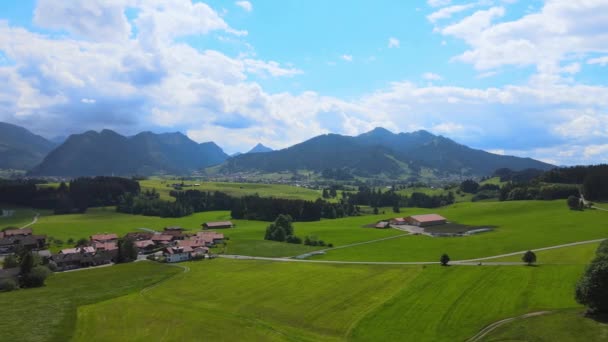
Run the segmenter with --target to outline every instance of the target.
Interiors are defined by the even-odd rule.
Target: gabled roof
[[[104,241],[117,240],[118,238],[118,236],[117,235],[112,233],[113,234],[97,234],[90,236],[90,240],[95,241]]]
[[[172,235],[160,234],[156,234],[151,237],[152,242],[153,241],[169,241],[173,240],[173,236]]]
[[[377,228],[387,228],[389,226],[389,222],[383,221],[379,222],[374,226]]]
[[[115,242],[95,242],[94,244],[94,248],[97,250],[105,250],[109,251],[118,249],[117,243]]]
[[[134,244],[137,248],[145,248],[149,246],[154,245],[154,242],[151,240],[141,240],[139,241],[135,241]]]
[[[68,255],[69,254],[91,253],[93,253],[95,252],[95,248],[91,246],[86,246],[84,247],[78,247],[74,248],[62,249],[60,252],[60,254]]]
[[[440,215],[436,214],[426,214],[424,215],[415,215],[411,216],[411,218],[418,222],[432,222],[436,221],[447,220],[447,219]]]
[[[32,233],[32,229],[30,228],[25,228],[21,229],[9,229],[3,232],[6,237],[20,235],[31,235]]]
[[[218,221],[216,222],[207,222],[203,224],[204,226],[211,227],[218,227],[233,226],[233,223],[230,221]]]
[[[200,247],[205,246],[205,241],[202,239],[192,239],[190,240],[183,240],[177,241],[177,246],[180,247]]]

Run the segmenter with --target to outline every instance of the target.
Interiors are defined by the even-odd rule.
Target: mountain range
[[[149,132],[143,132],[131,137],[126,137],[110,130],[102,130],[101,132],[89,131],[82,134],[71,135],[66,141],[46,156],[42,162],[28,173],[34,176],[83,176],[106,175],[149,175],[165,173],[170,174],[186,174],[222,162],[228,158],[221,148],[212,142],[198,144],[181,133],[167,133],[157,134]]]
[[[434,135],[426,131],[395,134],[381,127],[357,136],[347,136],[336,134],[321,135],[287,148],[275,151],[261,144],[257,145],[245,154],[229,156],[213,142],[197,143],[181,133],[161,133],[143,132],[133,136],[124,136],[107,129],[100,132],[90,131],[69,136],[64,142],[58,145],[21,127],[0,123],[0,169],[26,169],[31,176],[50,176],[137,175],[172,174],[183,175],[206,169],[209,174],[260,173],[269,173],[285,171],[306,170],[322,173],[328,170],[340,170],[340,174],[348,173],[354,176],[371,177],[382,175],[392,178],[414,178],[430,175],[442,178],[455,175],[486,176],[501,168],[508,168],[513,170],[534,169],[548,170],[554,166],[534,159],[499,155],[461,145],[446,137]]]
[[[445,176],[451,174],[463,174],[475,176],[491,175],[496,169],[503,168],[519,170],[532,168],[546,170],[555,166],[533,159],[499,155],[467,147],[442,136],[437,136],[423,130],[410,133],[395,134],[383,128],[378,128],[355,137],[335,134],[322,135],[282,150],[260,154],[244,154],[229,159],[218,169],[222,173],[231,173],[257,171],[270,172],[309,170],[320,172],[329,169],[345,169],[357,176],[371,176],[383,174],[393,177],[405,174],[416,176],[423,172],[433,171],[437,176]]]
[[[27,170],[39,164],[44,158],[56,145],[56,144],[38,135],[34,134],[22,127],[6,123],[0,122],[0,169],[8,169]]]

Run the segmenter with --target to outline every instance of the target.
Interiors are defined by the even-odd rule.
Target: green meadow
[[[7,293],[0,293],[0,307],[3,313],[0,322],[0,341],[54,341],[61,342],[69,340],[75,328],[77,319],[76,312],[78,307],[85,305],[92,304],[133,293],[159,282],[181,271],[179,268],[148,262],[136,263],[72,272],[53,274],[47,281],[45,287],[33,289],[24,289]]]
[[[450,221],[473,226],[494,226],[494,231],[466,237],[447,237],[437,238],[418,235],[413,235],[381,242],[328,251],[325,255],[314,257],[325,260],[380,261],[436,261],[442,253],[448,253],[452,260],[460,260],[485,257],[581,241],[608,238],[608,227],[605,223],[608,218],[608,213],[597,210],[574,211],[568,210],[564,200],[555,201],[528,201],[457,203],[448,207],[431,210],[406,208],[401,214],[405,215],[436,212],[446,217]]]
[[[289,185],[277,184],[251,183],[217,182],[189,181],[183,181],[184,184],[193,186],[191,187],[183,187],[184,191],[189,189],[203,191],[219,191],[238,197],[249,195],[258,194],[263,197],[271,197],[308,200],[314,201],[322,195],[322,191]],[[174,199],[169,194],[173,189],[170,185],[175,183],[180,184],[181,180],[161,179],[140,180],[140,185],[142,189],[154,189],[160,194],[162,199],[170,200]],[[195,187],[194,184],[200,184]]]
[[[54,275],[45,288],[0,294],[5,314],[12,319],[0,323],[20,329],[0,329],[0,340],[15,340],[13,336],[24,336],[21,341],[57,341],[62,340],[85,341],[167,341],[196,340],[206,336],[221,341],[463,341],[497,320],[537,311],[582,310],[573,300],[574,284],[584,269],[584,265],[500,266],[452,266],[344,265],[217,259],[209,261],[181,263],[189,272],[147,262]],[[38,325],[31,331],[17,323],[28,309],[34,308],[28,319]],[[139,290],[161,279],[167,279],[145,291]],[[28,306],[7,305],[18,301]]]

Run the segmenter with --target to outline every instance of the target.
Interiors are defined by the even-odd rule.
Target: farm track
[[[537,312],[533,312],[516,317],[507,318],[493,323],[489,325],[484,328],[478,333],[465,342],[475,342],[479,341],[483,338],[488,334],[498,328],[504,325],[513,321],[527,318],[539,316],[551,313],[550,311],[541,311]]]
[[[288,258],[257,257],[253,256],[237,255],[221,255],[220,253],[219,257],[223,258],[241,260],[260,260],[286,262],[302,262],[309,263],[332,264],[387,265],[428,265],[439,264],[439,262],[434,262],[428,261],[424,262],[380,262],[358,261],[343,261],[321,260],[312,260]],[[527,251],[519,251],[516,252],[486,257],[472,259],[451,261],[449,265],[460,266],[477,266],[486,265],[507,266],[526,265],[522,262],[485,262],[485,261],[509,256],[520,255]],[[590,240],[533,249],[534,252],[564,248],[586,244],[596,243],[606,240],[604,239],[596,239],[594,240]],[[378,241],[377,239],[372,242]]]
[[[177,273],[174,275],[161,280],[160,281],[145,288],[140,291],[140,295],[143,295],[149,291],[157,287],[174,278],[178,276],[189,272],[190,268],[189,267],[175,264],[166,264],[172,267],[175,267],[180,268],[184,271],[181,273]]]
[[[29,223],[19,228],[22,229],[23,229],[35,224],[35,222],[36,224],[40,215],[39,213],[36,213],[32,221]]]

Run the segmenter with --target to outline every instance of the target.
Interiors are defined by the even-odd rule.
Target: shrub
[[[444,253],[440,258],[440,262],[442,266],[447,266],[450,260],[450,257],[446,254]]]
[[[8,279],[4,279],[0,280],[0,292],[7,292],[15,290],[18,288],[17,284],[15,280],[10,278]]]
[[[22,285],[25,287],[39,287],[43,286],[46,279],[51,273],[47,267],[43,266],[34,266],[29,273],[23,275],[21,279]]]
[[[19,266],[19,261],[16,255],[13,255],[11,254],[4,259],[3,267],[4,269],[13,268]]]
[[[599,256],[593,261],[577,284],[575,293],[575,297],[578,303],[587,306],[589,314],[597,314],[608,313],[608,257],[604,256]]]

